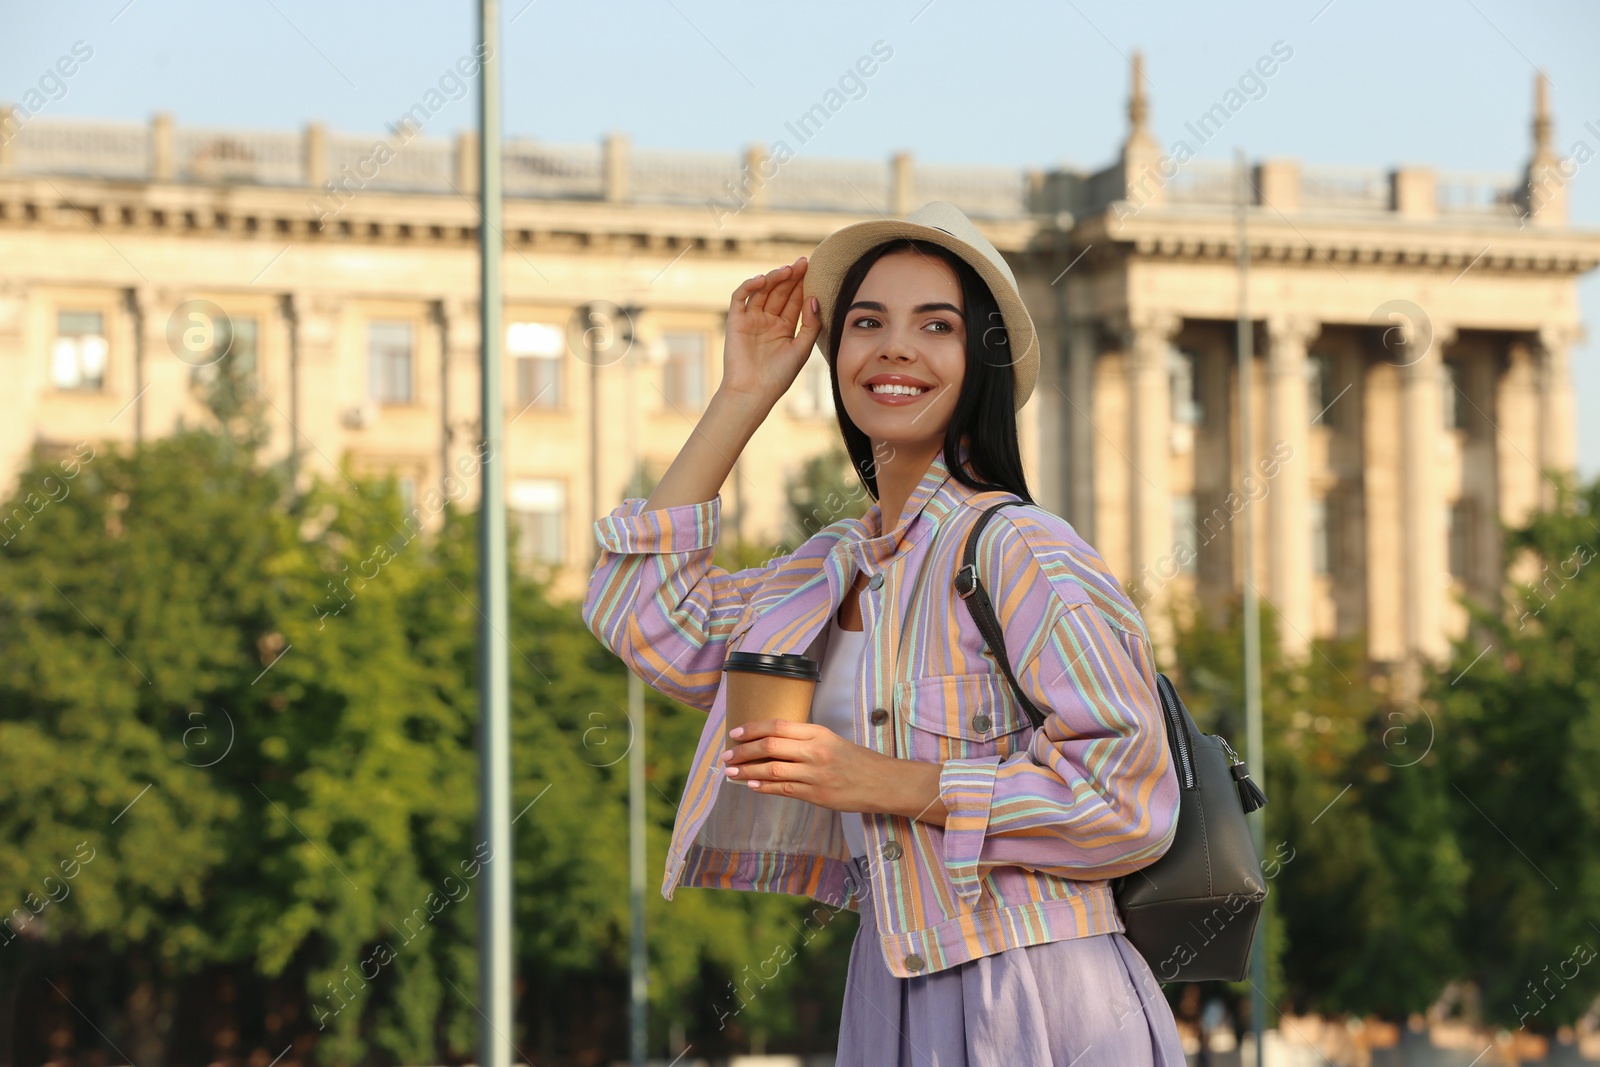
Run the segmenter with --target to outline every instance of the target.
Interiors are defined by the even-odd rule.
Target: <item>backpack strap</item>
[[[1003,633],[989,596],[976,569],[976,556],[979,537],[993,513],[1002,507],[1027,503],[1018,497],[992,504],[981,513],[967,536],[963,550],[962,565],[955,574],[954,585],[1000,666],[1017,699],[1036,729],[1042,727],[1046,717],[1024,693],[1015,677],[1007,655]]]

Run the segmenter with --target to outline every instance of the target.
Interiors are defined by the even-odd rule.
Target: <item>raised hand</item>
[[[820,332],[821,322],[815,298],[804,299],[802,282],[808,265],[805,256],[790,264],[745,281],[733,292],[727,324],[723,376],[720,389],[770,407],[787,391],[803,367]]]
[[[811,301],[804,300],[802,283],[807,264],[803,256],[794,263],[742,283],[733,294],[727,323],[723,378],[692,433],[647,500],[646,510],[708,501],[718,493],[743,449],[800,372],[820,332],[820,313]]]

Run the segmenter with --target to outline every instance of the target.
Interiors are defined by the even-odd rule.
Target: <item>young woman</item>
[[[1012,496],[1029,502],[1014,419],[1037,379],[1038,342],[1008,265],[959,209],[934,202],[902,221],[865,222],[833,233],[811,256],[740,284],[730,305],[722,382],[695,431],[648,500],[627,499],[594,527],[602,552],[583,606],[588,627],[658,691],[709,712],[666,858],[663,895],[682,885],[802,894],[862,916],[850,957],[838,1065],[998,1063],[1178,1067],[1185,1063],[1174,1019],[1151,969],[1123,934],[1109,881],[1155,862],[1173,841],[1179,804],[1176,770],[1166,749],[1151,646],[1142,620],[1098,555],[1063,519],[1032,505],[996,512],[979,539],[977,569],[993,599],[1017,682],[1048,718],[1034,730],[952,585],[965,537],[983,507]],[[873,503],[863,518],[833,522],[790,554],[733,574],[712,564],[723,483],[744,446],[792,383],[819,339],[830,370],[841,434]],[[725,750],[723,664],[733,650],[809,654],[823,663],[809,724],[761,720],[741,728]],[[760,992],[754,973],[738,991],[740,1003]]]

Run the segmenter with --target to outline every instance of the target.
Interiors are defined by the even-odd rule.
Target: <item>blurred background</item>
[[[518,1057],[528,1064],[614,1064],[628,1056],[629,940],[626,674],[580,620],[598,516],[655,485],[718,385],[727,297],[740,280],[798,257],[839,226],[947,199],[974,217],[1012,264],[1044,345],[1040,381],[1021,423],[1034,498],[1074,523],[1140,603],[1161,660],[1204,728],[1242,739],[1241,594],[1262,597],[1268,901],[1267,1064],[1600,1063],[1600,505],[1599,283],[1600,13],[1591,4],[1453,0],[1128,5],[944,0],[788,5],[508,0],[504,8],[506,485],[515,563],[511,607]],[[108,1067],[463,1064],[476,1055],[476,878],[489,858],[475,836],[479,325],[476,97],[482,58],[470,4],[95,0],[7,10],[0,63],[0,900],[0,1064]],[[831,1064],[855,914],[803,927],[815,901],[691,888],[661,899],[660,866],[703,718],[651,692],[647,712],[649,1053],[663,1063]],[[816,354],[723,486],[722,565],[759,564],[868,504],[843,455],[826,367]],[[1254,1063],[1249,982],[1167,986],[1193,1063]],[[1241,464],[1236,348],[1242,292],[1250,325],[1252,454]]]

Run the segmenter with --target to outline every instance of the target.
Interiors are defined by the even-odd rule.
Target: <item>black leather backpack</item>
[[[1159,981],[1243,980],[1267,889],[1245,814],[1266,804],[1266,797],[1250,778],[1246,766],[1222,736],[1200,733],[1167,676],[1156,675],[1168,741],[1179,774],[1180,806],[1175,837],[1167,852],[1152,864],[1112,882],[1114,897],[1130,942],[1141,952]],[[978,538],[994,510],[1026,502],[1012,498],[985,508],[967,537],[955,585],[1035,729],[1041,727],[1046,718],[1020,689],[1008,660],[1003,633],[975,566]]]

